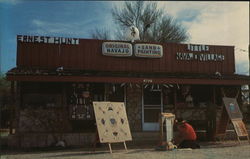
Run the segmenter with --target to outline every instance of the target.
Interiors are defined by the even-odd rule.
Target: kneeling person
[[[178,136],[176,136],[174,140],[175,144],[178,144],[178,148],[191,148],[193,149],[200,148],[199,144],[196,141],[197,137],[195,132],[192,126],[185,121],[181,119],[178,119],[180,120],[176,123],[178,132]]]

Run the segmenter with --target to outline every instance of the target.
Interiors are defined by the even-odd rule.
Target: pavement
[[[53,150],[54,149],[26,150],[10,150],[6,149],[1,152],[1,159],[119,159],[123,158],[128,159],[250,159],[250,145],[246,140],[240,143],[235,141],[227,141],[225,142],[207,142],[201,143],[201,149],[177,149],[170,151],[155,151],[155,146],[151,145],[128,145],[128,151],[125,151],[123,144],[112,144],[113,153],[111,155],[109,151],[108,145],[103,145],[94,152],[92,148],[68,148]]]

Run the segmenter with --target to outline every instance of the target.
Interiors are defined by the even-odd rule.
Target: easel
[[[220,118],[219,125],[217,126],[216,133],[216,137],[222,138],[224,142],[226,131],[229,122],[230,120],[233,125],[237,136],[237,140],[239,141],[240,144],[240,137],[247,137],[247,139],[249,142],[250,144],[249,136],[246,128],[245,125],[242,120],[243,117],[238,106],[236,99],[238,98],[239,92],[238,90],[237,94],[235,98],[227,98],[226,96],[223,88],[221,88],[221,92],[223,97],[224,106],[222,112],[222,114]]]
[[[243,123],[242,119],[233,119],[232,122],[233,126],[234,124],[235,131],[237,135],[237,138],[240,144],[241,142],[240,138],[243,137],[247,137],[247,139],[249,142],[250,144],[250,142],[247,130],[244,123]]]
[[[111,154],[112,154],[112,150],[111,143],[108,143],[109,149]],[[127,153],[127,147],[125,141],[123,142],[124,146],[124,147]]]
[[[99,141],[100,143],[98,133],[96,130],[96,134],[94,144],[93,142],[94,151],[94,153],[96,149],[96,145]],[[111,154],[112,154],[112,150],[111,143],[108,143],[109,149]],[[127,153],[127,148],[126,143],[127,142],[123,141],[124,147]]]

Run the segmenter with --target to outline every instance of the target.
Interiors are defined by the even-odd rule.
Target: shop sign
[[[60,44],[65,44],[78,45],[79,43],[79,38],[71,38],[57,37],[41,36],[33,36],[21,35],[17,35],[17,41],[33,43],[43,43]]]
[[[179,60],[189,61],[193,60],[200,61],[223,61],[225,60],[225,56],[223,54],[207,53],[187,53],[177,52],[176,55],[176,59]]]
[[[163,49],[161,45],[151,44],[135,44],[134,48],[135,50],[135,56],[138,57],[154,58],[161,58],[163,55]]]
[[[225,56],[222,54],[214,53],[210,53],[209,51],[210,49],[208,45],[201,45],[191,44],[187,44],[187,52],[177,52],[176,55],[176,59],[179,60],[189,61],[193,60],[200,61],[223,61],[225,60]],[[191,51],[193,52],[188,52]]]
[[[132,56],[132,45],[130,43],[118,42],[104,42],[102,45],[102,54],[108,56],[114,56],[125,57]]]
[[[200,51],[198,52],[205,51],[209,51],[209,46],[207,45],[202,45],[188,44],[187,46],[187,50],[190,51]]]
[[[146,83],[152,83],[154,81],[151,79],[143,79],[143,82]]]

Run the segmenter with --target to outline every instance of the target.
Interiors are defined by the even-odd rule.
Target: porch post
[[[20,113],[21,97],[22,96],[21,93],[22,93],[21,88],[21,84],[22,84],[21,82],[17,82],[16,85],[16,92],[14,106],[15,107],[14,112],[15,112],[14,121],[15,133],[18,137],[17,143],[18,147],[21,147],[22,141],[22,136],[20,132],[20,125],[19,127],[20,123],[19,125],[20,117]]]
[[[18,133],[19,133],[19,128],[20,112],[21,96],[21,83],[19,82],[17,82],[16,89],[16,93],[15,98],[16,96],[15,101],[15,132]]]
[[[217,111],[216,98],[216,86],[213,86],[212,99],[213,106],[212,111],[214,113],[211,123],[212,121],[212,125],[211,140],[214,141],[215,139],[215,134],[217,125],[217,121],[216,119],[217,115]]]
[[[174,114],[178,113],[177,112],[177,105],[176,107],[177,99],[177,90],[176,89],[178,88],[174,87]]]
[[[11,81],[11,89],[10,87],[11,91],[10,89],[11,95],[11,99],[12,101],[10,107],[11,107],[10,112],[10,123],[9,127],[10,125],[9,130],[10,134],[14,134],[13,129],[13,123],[14,123],[13,121],[15,117],[15,82],[13,81]]]

